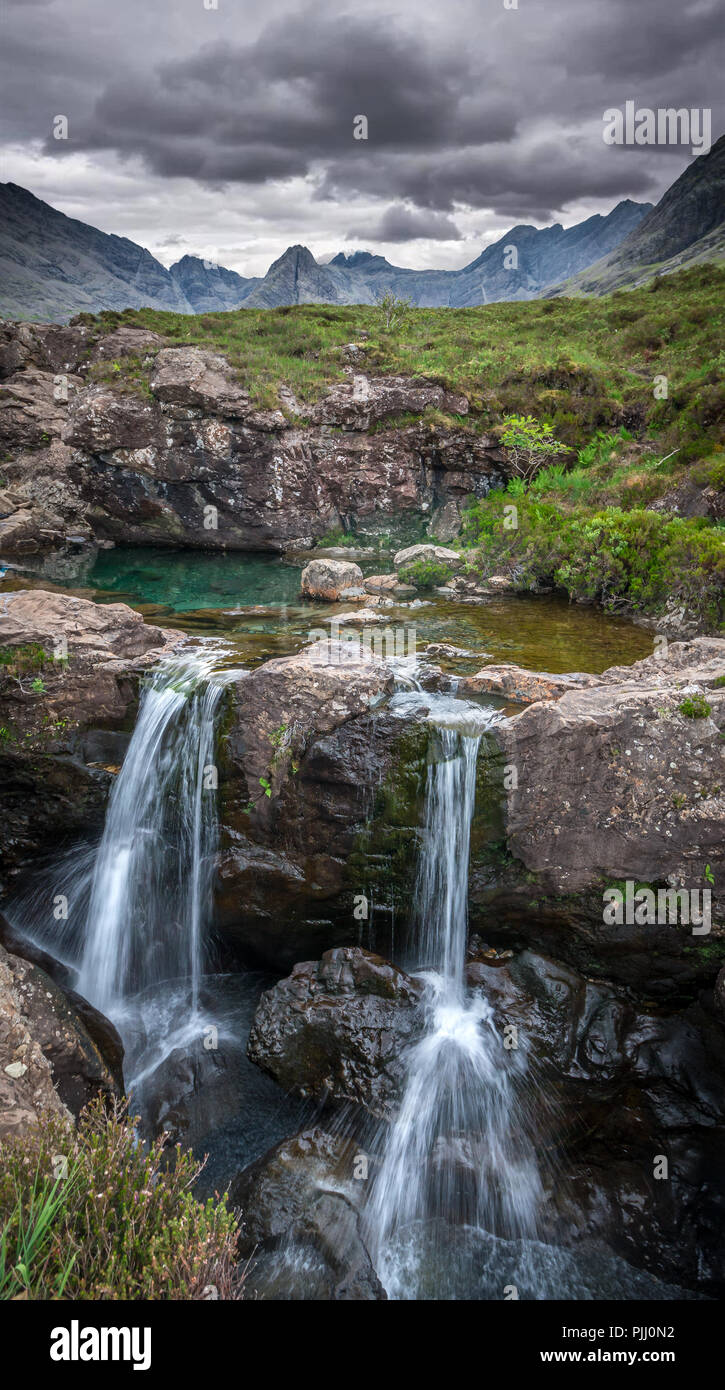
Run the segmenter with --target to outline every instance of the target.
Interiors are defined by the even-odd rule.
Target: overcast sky
[[[302,241],[319,259],[365,246],[402,265],[459,268],[516,222],[572,224],[625,198],[655,201],[693,158],[688,148],[607,146],[602,139],[602,112],[632,99],[640,107],[711,107],[713,144],[725,124],[721,97],[723,6],[716,0],[520,0],[517,9],[505,9],[503,0],[379,0],[314,0],[217,0],[217,8],[205,8],[205,0],[0,0],[1,180],[20,184],[69,215],[142,243],[168,265],[189,251],[246,273],[262,274],[287,245]],[[51,136],[56,115],[69,118],[68,141]],[[367,116],[368,140],[354,140],[353,121]]]

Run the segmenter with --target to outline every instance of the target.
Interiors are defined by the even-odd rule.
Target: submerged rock
[[[462,677],[459,683],[460,694],[488,694],[499,695],[517,703],[528,704],[543,700],[557,699],[568,691],[586,688],[598,684],[597,677],[581,673],[554,674],[538,671],[528,671],[514,664],[503,664],[486,666],[474,675]]]
[[[305,1130],[280,1144],[240,1173],[230,1187],[230,1201],[241,1210],[240,1256],[251,1261],[245,1286],[258,1296],[299,1300],[366,1301],[386,1298],[361,1233],[360,1214],[366,1188],[367,1157],[352,1140],[317,1128]]]
[[[296,964],[291,975],[263,994],[250,1031],[248,1055],[288,1091],[320,1101],[329,1099],[354,1101],[379,1118],[388,1117],[399,1096],[405,1073],[403,1051],[421,1033],[423,984],[379,957],[357,947],[327,950],[320,961]]]

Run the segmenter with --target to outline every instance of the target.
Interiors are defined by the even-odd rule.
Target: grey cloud
[[[418,239],[424,239],[446,241],[462,239],[462,234],[452,219],[444,214],[411,208],[401,204],[395,204],[388,208],[378,222],[367,226],[359,227],[347,234],[346,240],[355,241],[369,239],[386,243],[406,242]]]

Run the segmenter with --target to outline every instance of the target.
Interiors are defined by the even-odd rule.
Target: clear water
[[[46,557],[25,570],[8,569],[0,588],[33,587],[59,588],[102,602],[123,601],[140,610],[148,620],[209,637],[225,637],[239,662],[248,665],[298,649],[325,622],[349,610],[349,605],[315,605],[300,601],[300,576],[305,558],[282,560],[273,556],[234,552],[225,554],[119,547],[84,557]],[[471,656],[434,657],[445,670],[464,675],[488,662],[513,661],[530,669],[599,672],[614,664],[626,664],[649,654],[654,649],[651,633],[627,620],[604,614],[598,608],[571,604],[559,596],[502,596],[468,605],[435,593],[428,593],[381,610],[392,627],[412,628],[419,651],[429,643],[451,643]],[[392,571],[392,555],[384,552],[359,560],[364,573]]]

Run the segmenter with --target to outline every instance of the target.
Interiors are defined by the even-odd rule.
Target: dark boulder
[[[336,948],[325,952],[321,961],[298,964],[290,976],[263,994],[253,1021],[247,1055],[288,1091],[319,1100],[355,1101],[377,1117],[388,1117],[399,1096],[405,1075],[404,1050],[419,1036],[423,1022],[421,1005],[424,989],[421,981],[407,975],[379,957],[359,948]]]
[[[367,1157],[352,1140],[315,1128],[303,1131],[280,1144],[240,1173],[230,1187],[230,1202],[241,1211],[240,1257],[251,1262],[246,1278],[246,1287],[259,1297],[303,1300],[362,1301],[386,1299],[361,1233],[361,1211],[366,1190]]]

